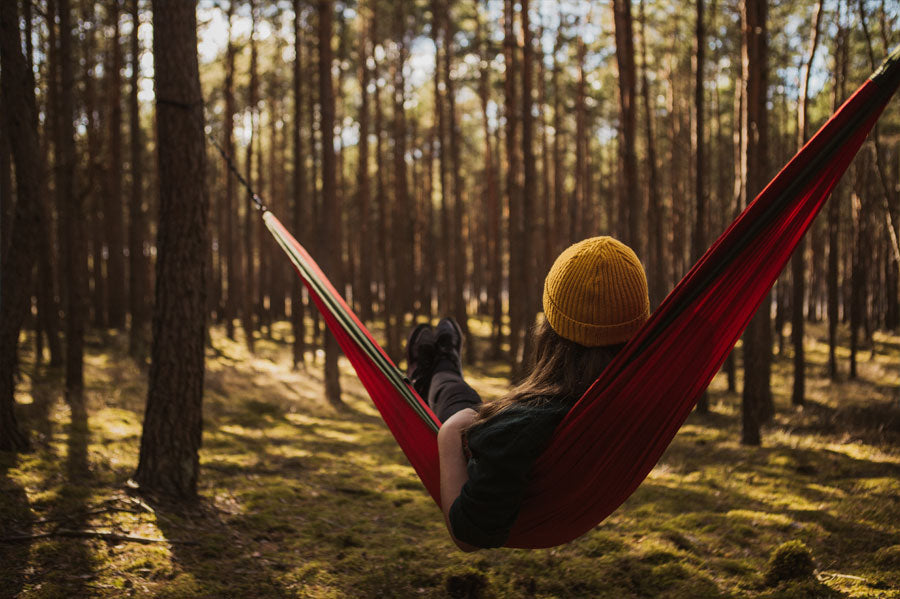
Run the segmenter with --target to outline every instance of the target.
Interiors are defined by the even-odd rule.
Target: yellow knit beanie
[[[624,244],[608,236],[584,239],[564,250],[556,260],[546,277],[543,295],[543,309],[550,326],[562,337],[588,347],[618,344],[627,341],[639,330],[649,317],[649,299],[645,272],[635,253]]]

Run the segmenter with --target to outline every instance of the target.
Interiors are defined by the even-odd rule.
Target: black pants
[[[429,406],[441,422],[444,422],[457,412],[467,408],[478,409],[482,402],[478,393],[464,381],[461,375],[454,371],[440,371],[433,375],[428,392],[427,402]]]

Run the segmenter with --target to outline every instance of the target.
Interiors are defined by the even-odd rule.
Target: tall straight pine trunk
[[[153,38],[159,174],[159,220],[157,241],[158,255],[149,384],[138,465],[135,478],[142,490],[187,500],[196,498],[202,426],[202,399],[204,379],[204,347],[206,336],[207,217],[208,203],[205,182],[205,154],[203,100],[199,79],[195,6],[178,0],[153,0]]]
[[[328,250],[321,253],[324,258],[323,269],[338,291],[343,289],[340,212],[336,186],[336,157],[334,147],[335,103],[332,75],[332,51],[331,42],[333,26],[334,8],[333,0],[319,0],[318,7],[319,96],[321,107],[323,228],[327,235],[323,240],[323,250],[328,245]],[[339,348],[336,340],[330,332],[325,333],[325,364],[324,369],[326,397],[333,406],[343,406],[338,367]]]
[[[742,78],[741,147],[742,171],[746,173],[745,186],[742,196],[745,202],[751,201],[761,190],[767,180],[768,129],[766,103],[768,82],[766,21],[767,17],[767,0],[741,0],[740,6],[742,19]],[[760,445],[760,424],[772,416],[772,398],[770,384],[771,350],[772,345],[770,299],[767,294],[744,334],[744,386],[742,398],[742,444]]]

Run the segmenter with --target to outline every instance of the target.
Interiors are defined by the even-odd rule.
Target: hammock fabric
[[[565,543],[587,532],[616,509],[648,475],[735,344],[792,253],[900,83],[900,51],[899,47],[792,159],[699,260],[560,424],[550,443],[534,467],[528,493],[506,546],[537,549]],[[439,465],[436,438],[438,420],[339,295],[307,252],[269,211],[263,217],[270,232],[290,258],[321,313],[397,441],[435,501],[440,502]]]

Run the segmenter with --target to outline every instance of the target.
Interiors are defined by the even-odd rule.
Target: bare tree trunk
[[[520,356],[521,342],[520,332],[523,319],[521,300],[521,289],[524,274],[520,257],[520,240],[517,233],[520,229],[516,224],[522,201],[522,190],[518,179],[521,168],[521,161],[518,144],[519,114],[516,87],[518,67],[516,52],[517,44],[514,31],[514,0],[504,0],[504,60],[505,64],[504,85],[504,109],[506,120],[507,187],[508,209],[509,268],[507,281],[507,290],[510,330],[510,357],[515,369],[521,362]],[[518,373],[514,372],[514,379]]]
[[[226,170],[225,177],[225,196],[224,249],[227,268],[227,289],[225,309],[226,336],[230,339],[235,339],[235,328],[234,321],[242,304],[240,294],[244,255],[242,251],[240,256],[236,255],[234,245],[240,242],[237,230],[237,219],[239,212],[235,199],[235,178]],[[235,102],[234,87],[236,50],[232,37],[232,22],[235,10],[236,0],[229,0],[227,12],[228,30],[227,36],[224,90],[224,109],[223,122],[225,150],[228,156],[234,157],[234,130]],[[242,325],[246,336],[252,338],[252,329],[249,329],[245,313]]]
[[[139,358],[145,355],[147,340],[148,303],[146,297],[148,290],[148,263],[144,253],[144,242],[147,235],[143,199],[143,137],[140,124],[140,110],[138,99],[140,80],[140,43],[138,35],[140,21],[139,0],[132,0],[131,7],[132,26],[131,39],[131,87],[129,97],[131,167],[131,187],[129,219],[129,299],[131,318],[130,324],[129,353],[134,357]],[[230,251],[230,238],[226,238],[226,251]],[[229,203],[226,207],[230,214],[231,207]]]
[[[0,263],[5,255],[9,244],[13,211],[13,196],[11,150],[9,138],[6,127],[1,127],[0,132]],[[0,98],[0,114],[8,113]],[[55,87],[54,79],[51,79],[50,86]],[[55,106],[49,109],[55,111]]]
[[[387,352],[394,360],[398,359],[401,350],[397,323],[392,319],[396,299],[392,292],[397,274],[394,269],[394,263],[390,260],[392,241],[390,233],[389,218],[390,210],[385,178],[385,169],[379,167],[376,171],[376,189],[375,202],[377,207],[378,225],[378,241],[380,265],[380,271],[382,279],[383,299],[381,305],[383,318],[386,330]],[[376,162],[381,164],[384,157],[383,143],[384,135],[384,119],[380,92],[380,88],[376,85],[374,100],[375,104]],[[379,68],[377,61],[373,78],[378,79]]]
[[[255,285],[254,226],[256,222],[256,215],[249,202],[244,201],[245,215],[243,237],[244,244],[243,301],[243,328],[245,332],[245,341],[250,352],[254,352],[254,332],[260,327],[254,308]],[[252,188],[255,184],[254,169],[254,148],[258,140],[258,114],[257,105],[258,99],[256,31],[257,21],[255,0],[250,0],[251,25],[250,40],[250,71],[248,95],[248,104],[250,112],[250,136],[246,151],[246,179]]]
[[[101,207],[105,194],[98,192],[98,180],[100,176],[100,166],[103,162],[100,126],[102,116],[97,108],[94,69],[96,59],[95,26],[84,32],[82,46],[85,62],[83,77],[84,108],[86,115],[86,131],[88,155],[86,162],[85,175],[86,180],[85,193],[87,197],[86,212],[89,227],[86,231],[86,238],[90,244],[90,273],[92,282],[91,301],[93,308],[93,324],[98,328],[106,328],[108,324],[107,277],[104,271],[105,260],[103,249],[106,236],[106,228]],[[97,23],[96,7],[93,3],[83,3],[83,19]],[[57,199],[61,207],[66,200],[61,194]],[[62,55],[62,34],[59,51]],[[65,93],[62,83],[60,94]]]
[[[526,367],[531,355],[533,340],[531,332],[539,306],[536,294],[537,288],[529,279],[540,276],[534,259],[536,242],[535,221],[535,196],[537,185],[536,162],[534,147],[533,89],[534,51],[529,11],[529,0],[521,0],[520,6],[523,37],[522,82],[522,148],[524,179],[521,213],[518,223],[520,227],[519,235],[521,242],[521,261],[524,276],[521,300],[523,305],[523,337],[525,341],[523,352],[522,367]]]
[[[122,145],[121,124],[122,120],[121,97],[121,45],[119,37],[120,0],[113,0],[107,4],[112,36],[110,40],[110,56],[107,77],[107,90],[109,138],[108,167],[108,194],[105,199],[104,208],[104,218],[107,232],[108,248],[109,312],[109,326],[118,329],[124,329],[127,307],[125,291],[124,235],[122,189]]]
[[[483,193],[487,204],[486,211],[488,221],[486,229],[487,251],[488,293],[487,293],[492,325],[491,330],[491,348],[489,355],[495,359],[500,358],[500,347],[502,340],[502,243],[500,229],[501,198],[499,192],[490,125],[488,106],[490,91],[490,70],[488,64],[487,37],[483,29],[483,16],[478,8],[478,40],[480,57],[478,90],[482,111],[482,126],[484,138],[484,154],[485,176]]]
[[[633,190],[638,189],[635,143],[636,118],[635,113],[635,69],[632,25],[631,2],[624,0],[613,0],[616,52],[619,80],[620,126],[621,140],[619,146],[619,183],[618,187],[620,230],[626,244],[634,248],[638,255],[643,255],[640,234],[640,219],[643,214],[638,203],[640,196],[633,195]]]
[[[452,274],[452,315],[461,327],[464,335],[468,335],[468,320],[464,292],[466,277],[467,256],[465,247],[462,242],[464,205],[463,200],[463,186],[461,170],[460,148],[461,144],[458,117],[456,109],[456,94],[451,67],[455,29],[454,23],[450,13],[449,4],[446,0],[442,3],[444,32],[444,80],[447,103],[447,119],[453,195],[452,223],[446,233],[452,243],[447,249],[451,260]]]
[[[442,248],[440,255],[440,284],[438,290],[438,311],[443,314],[450,314],[453,298],[453,285],[454,271],[448,239],[451,215],[451,201],[449,180],[450,176],[450,160],[446,112],[444,105],[446,90],[441,89],[442,70],[447,63],[442,58],[442,53],[448,52],[444,22],[446,12],[442,4],[447,0],[431,0],[432,16],[432,34],[435,48],[434,95],[434,111],[437,124],[437,131],[439,154],[439,177],[441,193],[440,201],[439,242]]]
[[[372,244],[370,227],[371,221],[371,187],[369,151],[370,116],[369,89],[371,81],[371,73],[368,62],[373,42],[370,38],[371,21],[374,17],[368,3],[361,0],[358,7],[360,24],[358,75],[360,84],[359,131],[357,182],[356,192],[358,219],[359,258],[358,282],[355,293],[358,297],[361,318],[365,321],[371,321],[373,317],[372,276],[372,260],[374,248]]]
[[[552,236],[553,226],[553,210],[551,190],[551,161],[547,119],[546,115],[548,102],[548,97],[545,54],[542,41],[546,32],[542,18],[537,38],[538,52],[537,60],[538,66],[538,119],[541,129],[541,173],[540,182],[541,190],[540,197],[536,211],[540,213],[539,223],[539,232],[536,228],[537,276],[542,276],[549,270],[555,257],[553,253],[554,249]],[[536,289],[536,297],[538,302],[536,310],[541,311],[541,289]]]
[[[692,143],[694,147],[695,165],[695,190],[696,196],[695,219],[692,238],[692,262],[698,261],[705,251],[707,246],[706,233],[708,225],[706,216],[707,206],[706,189],[704,175],[707,165],[705,161],[704,142],[704,93],[703,89],[705,54],[704,0],[696,0],[694,69],[695,73],[694,100],[696,115],[692,137]],[[698,400],[697,407],[699,413],[709,413],[709,398],[708,391],[704,390]]]
[[[794,352],[794,375],[792,393],[792,405],[801,405],[805,404],[805,357],[803,340],[805,321],[803,311],[805,300],[805,256],[807,244],[804,237],[799,243],[792,256],[791,267],[793,289],[792,308],[792,326],[791,335]],[[818,0],[813,18],[813,27],[808,56],[801,69],[797,122],[797,149],[801,148],[806,141],[808,133],[808,118],[807,114],[809,101],[808,92],[811,69],[818,43],[824,0]]]
[[[553,143],[553,205],[555,213],[554,226],[552,237],[552,254],[561,253],[564,240],[571,241],[568,236],[568,227],[563,228],[567,221],[566,201],[564,195],[564,180],[562,148],[563,128],[562,102],[565,96],[562,92],[560,82],[560,72],[562,68],[558,57],[563,44],[562,14],[560,10],[560,24],[554,44],[553,65],[551,76],[551,82],[553,90],[553,115],[552,124],[554,132]]]
[[[414,273],[413,250],[415,243],[413,224],[413,208],[410,200],[406,159],[408,133],[404,106],[406,95],[404,69],[408,53],[406,35],[406,14],[404,2],[395,2],[393,6],[393,31],[396,56],[391,69],[393,98],[393,116],[392,131],[393,139],[394,199],[394,236],[397,241],[394,245],[394,259],[397,272]],[[399,284],[399,277],[394,290],[397,311],[396,316],[397,324],[402,327],[406,313],[413,309],[412,286]],[[454,105],[450,86],[448,81],[447,89],[451,111]],[[454,121],[451,113],[451,126]]]
[[[665,249],[663,238],[664,207],[661,203],[657,162],[656,142],[653,130],[653,112],[651,108],[649,83],[647,74],[649,67],[646,49],[646,20],[644,0],[641,0],[639,7],[640,13],[641,63],[641,90],[645,121],[647,156],[648,221],[649,229],[648,242],[649,284],[651,307],[657,307],[665,295],[665,277],[664,273]]]
[[[2,71],[0,82],[4,112],[3,128],[8,134],[16,169],[17,199],[14,208],[11,243],[0,268],[0,277],[3,283],[0,289],[0,304],[3,308],[4,318],[0,319],[0,450],[19,451],[28,448],[28,439],[19,428],[15,414],[15,378],[18,365],[18,338],[29,305],[33,271],[37,258],[37,239],[44,216],[40,202],[40,156],[33,80],[22,52],[16,3],[0,3],[0,59]]]
[[[304,231],[305,213],[305,200],[307,192],[305,154],[302,131],[303,108],[303,29],[301,19],[301,0],[293,0],[293,24],[295,57],[293,64],[293,87],[294,103],[293,126],[293,200],[292,209],[294,229],[299,236]],[[306,343],[305,310],[303,302],[303,284],[299,277],[293,277],[291,301],[291,318],[294,337],[293,350],[293,361],[294,367],[305,362]],[[361,138],[360,143],[365,143]]]
[[[341,213],[336,192],[336,158],[334,148],[335,102],[332,78],[332,50],[331,43],[334,14],[333,0],[318,0],[318,9],[319,95],[321,108],[323,225],[327,235],[326,241],[332,251],[323,252],[323,269],[338,290],[343,290],[343,281],[341,253],[341,228],[340,217]],[[338,366],[339,348],[336,340],[330,332],[325,333],[325,365],[324,369],[326,398],[334,406],[343,408]]]
[[[568,244],[574,243],[584,236],[584,222],[580,217],[587,201],[586,192],[588,174],[587,163],[587,150],[588,142],[586,107],[586,84],[585,69],[586,45],[582,38],[577,41],[576,58],[578,69],[578,76],[576,85],[575,108],[575,173],[574,192],[570,197],[568,212],[569,221]]]
[[[766,99],[768,83],[766,22],[767,18],[767,0],[759,1],[741,0],[740,6],[742,19],[742,82],[744,99],[742,114],[742,158],[745,164],[746,184],[744,198],[748,200],[756,196],[764,185],[767,168],[768,136]],[[770,418],[772,413],[772,400],[770,384],[771,331],[770,300],[768,294],[744,334],[744,365],[745,373],[742,408],[743,422],[741,443],[749,445],[760,445],[760,424]]]
[[[157,277],[148,395],[141,442],[140,456],[135,479],[143,490],[185,500],[196,498],[202,425],[202,400],[204,380],[204,351],[206,335],[207,218],[208,204],[205,177],[204,122],[197,53],[196,15],[194,5],[173,0],[153,0],[153,39],[159,171],[160,175]]]

